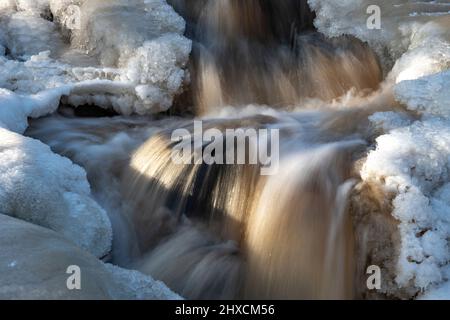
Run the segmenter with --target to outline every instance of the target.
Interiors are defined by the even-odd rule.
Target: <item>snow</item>
[[[86,88],[86,80],[90,90],[76,90],[68,93],[65,101],[75,106],[94,104],[106,108],[111,108],[120,113],[128,115],[134,113],[142,115],[165,111],[171,107],[175,95],[181,92],[186,76],[185,68],[191,51],[191,41],[184,37],[185,22],[164,0],[104,1],[25,1],[11,1],[0,8],[0,51],[9,50],[11,57],[0,57],[0,86],[15,92],[26,93],[37,93],[43,90],[68,86]],[[75,6],[80,9],[80,17],[75,19],[71,10]],[[55,21],[45,20],[51,10]],[[122,21],[120,29],[115,28],[116,21]]]
[[[435,295],[430,293],[428,297],[450,298],[450,291],[446,290],[450,279],[446,271],[450,263],[450,249],[448,240],[450,236],[450,121],[449,71],[447,70],[429,76],[421,77],[415,80],[402,81],[395,85],[394,92],[397,100],[405,105],[406,109],[413,112],[420,118],[415,120],[400,113],[391,112],[374,114],[370,119],[376,127],[381,127],[385,134],[377,138],[377,148],[369,154],[361,173],[364,181],[383,185],[387,193],[395,193],[392,215],[400,222],[399,229],[401,240],[400,252],[397,263],[396,280],[399,287],[412,286],[423,292],[437,290]]]
[[[378,129],[382,132],[388,132],[395,129],[407,126],[411,124],[412,120],[408,115],[401,113],[391,111],[389,112],[379,112],[369,117],[369,119],[374,127]]]
[[[112,234],[110,221],[106,213],[91,197],[91,192],[84,170],[67,159],[53,153],[49,147],[38,141],[0,128],[0,212],[55,230],[76,244],[92,253],[98,257],[102,257],[110,252]]]
[[[103,257],[111,251],[112,231],[110,222],[106,213],[91,197],[91,193],[85,171],[67,159],[53,153],[49,147],[38,141],[20,135],[28,126],[28,117],[40,117],[53,112],[58,108],[61,96],[70,92],[69,86],[41,91],[37,94],[25,95],[20,95],[6,89],[0,89],[0,211],[8,214],[52,229],[59,232],[78,245],[99,257]]]
[[[7,33],[6,43],[11,55],[15,58],[23,58],[38,54],[42,52],[51,50],[55,51],[63,46],[63,42],[55,24],[40,17],[40,16],[31,15],[26,12],[19,12],[8,15],[8,17],[3,19],[3,24],[2,26]]]
[[[184,29],[184,22],[164,0],[131,1],[39,1],[17,0],[0,3],[0,137],[1,181],[0,185],[1,211],[59,232],[75,243],[99,257],[106,255],[111,249],[111,225],[105,212],[92,198],[85,171],[68,160],[52,153],[50,149],[38,141],[20,136],[28,127],[28,118],[38,118],[55,112],[62,101],[77,106],[88,103],[115,110],[124,114],[138,113],[143,114],[166,110],[171,106],[174,95],[178,93],[184,82],[186,64],[191,50],[191,42],[182,36]],[[61,30],[69,20],[68,4],[79,5],[81,13],[80,30]],[[111,33],[113,23],[123,21],[123,27]],[[55,20],[48,19],[51,11]],[[4,56],[7,47],[10,56]],[[72,43],[65,45],[68,37]]]
[[[48,0],[15,0],[9,1],[13,3],[15,2],[18,9],[22,11],[26,11],[28,13],[36,15],[40,15],[46,11],[48,4]]]
[[[128,114],[133,113],[142,114],[167,110],[171,106],[174,95],[180,91],[185,77],[185,68],[191,49],[191,41],[183,37],[186,22],[163,0],[131,1],[119,1],[87,1],[82,4],[81,11],[80,30],[74,30],[72,42],[93,54],[97,55],[102,66],[119,68],[119,74],[116,81],[132,84],[133,89],[128,92],[128,101],[113,101],[113,106],[117,111]],[[116,21],[122,21],[121,28],[112,33],[109,31],[115,29]],[[142,86],[147,87],[146,94],[142,94]],[[128,6],[128,10],[123,10],[124,5]]]
[[[410,45],[415,43],[424,44],[420,37],[421,29],[429,23],[435,24],[436,19],[444,15],[448,16],[450,9],[450,3],[428,2],[414,2],[407,0],[345,0],[339,1],[317,0],[308,0],[309,6],[318,13],[314,24],[324,34],[333,37],[345,34],[353,35],[368,43],[376,50],[384,64],[386,73],[402,55],[410,49]],[[367,9],[375,4],[381,11],[381,29],[368,29],[367,21],[371,14],[367,14]],[[427,28],[432,28],[429,24]]]
[[[435,286],[431,288],[425,293],[419,296],[418,300],[448,300],[449,298],[450,286],[450,281],[448,281],[440,285],[436,286]],[[450,279],[450,268],[446,268],[445,270],[447,279]]]
[[[75,107],[90,104],[112,109],[124,115],[157,113],[169,109],[175,96],[180,93],[188,77],[186,69],[192,45],[183,35],[186,22],[163,0],[0,0],[0,212],[54,230],[59,234],[0,215],[0,261],[7,261],[0,264],[0,297],[112,298],[116,299],[179,298],[160,283],[135,271],[127,271],[101,262],[79,249],[84,249],[99,258],[110,253],[112,237],[111,224],[106,212],[93,200],[85,171],[67,159],[57,155],[41,142],[22,136],[28,125],[28,118],[38,118],[55,112],[62,101]],[[450,127],[450,36],[449,3],[375,0],[309,0],[309,5],[317,12],[316,27],[330,37],[349,33],[369,43],[377,51],[386,72],[385,87],[391,87],[396,99],[406,110],[377,113],[369,117],[372,124],[382,135],[376,139],[376,148],[369,153],[361,172],[363,182],[380,184],[387,194],[392,194],[393,216],[399,221],[400,249],[395,265],[397,287],[414,287],[422,299],[450,299]],[[87,277],[102,290],[88,283],[88,289],[78,296],[60,287],[67,275],[61,273],[63,265],[73,264],[74,259],[87,269]],[[369,30],[366,25],[368,16],[366,10],[369,5],[379,5],[382,11],[382,30]],[[104,150],[90,150],[107,153],[115,144],[127,151],[131,145],[128,136],[117,133],[117,140],[109,141]],[[70,4],[78,7],[81,14],[74,29]],[[79,161],[89,164],[89,158]]]
[[[126,270],[110,264],[105,264],[106,270],[110,272],[113,276],[116,284],[122,288],[117,293],[116,299],[124,299],[143,300],[147,299],[170,300],[181,300],[181,297],[173,292],[165,286],[162,282],[153,280],[152,278],[140,272],[132,270]]]
[[[424,24],[415,24],[410,31],[410,44],[406,53],[397,60],[389,76],[389,80],[396,83],[408,80],[413,80],[440,72],[446,69],[450,68],[450,33],[448,32],[450,25],[450,14],[434,21],[430,21]]]
[[[0,127],[3,127],[18,133],[23,133],[28,126],[28,117],[38,118],[46,115],[55,112],[59,105],[60,99],[62,95],[70,91],[68,87],[59,87],[61,88],[45,90],[33,95],[18,95],[6,89],[0,88]]]
[[[374,181],[384,184],[387,192],[394,192],[396,196],[393,202],[394,209],[392,213],[395,218],[400,221],[401,247],[396,280],[400,287],[408,285],[411,280],[418,289],[426,289],[432,284],[440,283],[444,279],[441,268],[450,262],[450,254],[447,240],[450,235],[450,208],[442,196],[444,191],[441,186],[448,189],[449,184],[445,185],[450,179],[450,120],[434,118],[426,121],[418,121],[409,126],[393,130],[388,134],[377,138],[377,149],[370,153],[362,171],[362,178],[366,181]]]
[[[107,211],[113,226],[113,248],[110,255],[115,262],[121,265],[128,265],[137,248],[137,242],[126,218],[128,216],[127,205],[122,199],[123,188],[121,187],[122,171],[122,166],[129,160],[129,156],[155,132],[173,124],[163,120],[159,123],[148,117],[140,117],[84,118],[78,118],[56,114],[49,117],[40,119],[32,124],[26,133],[50,146],[53,151],[61,155],[68,157],[86,170],[88,178],[91,184],[92,192],[97,202]],[[64,108],[62,112],[71,111]]]
[[[310,5],[318,15],[315,23],[321,32],[333,37],[343,34],[350,34],[370,43],[377,52],[386,70],[385,88],[392,88],[394,98],[404,106],[405,112],[394,111],[377,113],[369,118],[377,132],[383,133],[376,140],[376,149],[370,152],[360,173],[364,183],[382,185],[388,198],[393,195],[393,216],[398,220],[401,243],[398,257],[392,257],[396,262],[396,282],[399,288],[416,288],[416,293],[422,292],[422,299],[444,298],[450,299],[450,275],[448,271],[450,263],[450,249],[448,240],[450,236],[450,118],[450,14],[450,3],[430,1],[426,2],[371,0],[349,0],[337,1],[309,0]],[[369,5],[378,5],[381,10],[382,30],[369,30],[366,25],[369,15],[366,11]],[[395,296],[396,292],[389,292]]]
[[[136,271],[126,270],[109,264],[105,264],[92,255],[80,249],[53,231],[37,226],[0,214],[0,299],[100,299],[164,299],[177,300],[181,298],[170,290],[164,284]],[[68,290],[66,283],[70,275],[66,273],[69,266],[79,266],[81,273],[80,280],[82,290]]]
[[[429,114],[439,116],[450,117],[450,70],[448,70],[443,72],[411,81],[404,81],[399,83],[395,88],[395,92],[397,100],[405,104],[409,110],[416,111],[422,114]]]
[[[74,244],[100,258],[111,253],[112,231],[111,223],[106,213],[93,199],[85,170],[69,160],[53,153],[50,148],[39,141],[22,136],[28,126],[28,119],[42,117],[55,112],[62,102],[76,107],[85,104],[94,104],[127,115],[134,113],[141,115],[164,111],[171,107],[174,96],[180,92],[185,81],[185,69],[191,50],[191,41],[183,37],[185,22],[164,0],[121,1],[46,0],[1,0],[0,5],[0,212],[53,230]],[[112,297],[118,298],[179,297],[167,294],[168,290],[162,285],[138,273],[104,265],[103,272],[114,276],[115,285],[120,288]],[[35,296],[48,298],[54,295],[49,292],[42,294],[38,291],[49,289],[37,287],[31,291],[23,290],[18,297]],[[77,6],[81,12],[79,28],[73,28],[73,6]],[[15,260],[7,265],[13,269],[21,263]],[[34,263],[45,261],[45,257],[34,257]],[[115,29],[117,21],[122,21],[121,28]],[[0,296],[11,297],[3,291]]]

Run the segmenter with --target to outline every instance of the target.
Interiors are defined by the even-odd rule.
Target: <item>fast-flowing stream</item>
[[[192,110],[171,116],[149,117],[78,118],[70,108],[62,108],[58,115],[34,121],[27,134],[38,138],[51,146],[54,151],[67,156],[85,168],[97,199],[112,218],[115,236],[112,260],[119,265],[137,269],[165,282],[173,290],[188,298],[214,299],[219,298],[356,298],[363,284],[356,281],[357,265],[353,227],[348,208],[348,197],[359,178],[356,168],[372,138],[367,117],[375,111],[395,107],[389,90],[380,86],[383,74],[376,56],[367,44],[349,36],[329,40],[316,31],[313,25],[314,14],[304,0],[171,0],[171,4],[188,21],[187,35],[195,42],[190,64],[191,84],[177,100],[177,110]],[[214,164],[175,164],[171,159],[172,131],[181,127],[193,133],[193,116],[203,120],[203,127],[223,130],[231,128],[279,129],[280,135],[280,160],[278,173],[268,176],[261,175],[260,166],[253,164],[230,165]]]

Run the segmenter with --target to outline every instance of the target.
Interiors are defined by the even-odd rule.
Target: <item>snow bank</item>
[[[449,281],[430,289],[419,297],[420,300],[448,300],[449,298],[450,286],[450,281]],[[450,268],[446,268],[444,271],[445,273],[445,277],[446,279],[450,279]]]
[[[427,292],[424,297],[450,298],[450,291],[446,290],[449,281],[450,249],[449,245],[450,231],[450,86],[450,70],[444,71],[413,80],[402,81],[395,85],[394,92],[396,99],[400,102],[419,119],[415,121],[403,114],[393,112],[376,114],[370,118],[374,125],[387,133],[377,139],[377,148],[369,154],[361,173],[364,181],[368,183],[382,185],[386,194],[394,194],[392,215],[399,221],[400,244],[399,257],[393,257],[397,259],[396,282],[400,288],[412,287],[419,291]],[[408,52],[401,60],[407,61]],[[449,62],[450,56],[442,56]],[[446,64],[440,64],[442,69]]]
[[[395,88],[395,93],[397,100],[405,104],[409,110],[416,111],[422,114],[428,114],[440,116],[450,117],[450,70],[419,79],[400,82]]]
[[[142,114],[167,110],[172,104],[174,95],[178,94],[183,84],[185,73],[183,69],[186,65],[191,49],[191,42],[182,36],[185,28],[185,21],[163,0],[129,1],[84,1],[81,6],[81,13],[80,28],[73,31],[72,43],[97,56],[102,66],[107,67],[120,68],[114,80],[133,86],[120,100],[114,100],[109,101],[117,111],[128,114],[132,112]],[[117,21],[122,21],[121,28],[112,33],[110,31],[116,29]],[[103,106],[101,101],[94,102]]]
[[[43,53],[23,63],[0,56],[0,87],[0,123],[0,211],[8,214],[58,231],[70,240],[99,257],[108,254],[111,248],[112,231],[110,222],[105,212],[92,199],[85,171],[68,160],[56,155],[46,146],[38,141],[21,136],[28,126],[28,117],[38,118],[56,111],[63,96],[68,95],[74,89],[73,85],[62,85],[47,89],[44,84],[58,83],[61,78],[65,78],[64,73],[59,66],[51,63],[47,53]]]
[[[392,264],[396,270],[388,270],[395,274],[396,288],[384,288],[388,295],[403,297],[400,292],[402,288],[414,289],[403,291],[413,295],[425,291],[423,298],[450,298],[449,283],[450,248],[448,240],[450,233],[450,76],[450,3],[431,1],[344,0],[340,1],[309,0],[310,5],[318,15],[315,23],[319,30],[329,36],[350,34],[370,43],[379,55],[384,65],[387,76],[384,87],[391,88],[397,101],[403,104],[410,114],[395,112],[375,113],[370,119],[377,132],[384,132],[382,136],[378,137],[376,149],[370,152],[361,171],[362,180],[368,185],[381,186],[385,193],[384,199],[392,199],[392,215],[399,223],[398,229],[400,240],[397,256],[391,257],[395,263],[386,262],[386,269]],[[370,15],[367,10],[371,4],[381,8],[381,30],[367,28],[367,20]]]
[[[59,232],[75,243],[99,257],[103,257],[110,251],[112,234],[110,222],[104,210],[100,208],[92,198],[85,171],[68,160],[53,153],[49,147],[36,140],[24,137],[19,134],[24,132],[28,125],[28,117],[40,117],[53,112],[58,108],[61,96],[71,91],[69,86],[41,91],[37,94],[27,95],[20,95],[6,89],[0,89],[0,211],[33,223],[47,227]]]
[[[163,284],[138,272],[126,270],[103,263],[93,256],[76,247],[59,235],[50,230],[2,215],[0,217],[0,299],[170,299],[177,300],[181,298],[171,291]],[[66,284],[69,276],[66,272],[69,266],[79,266],[81,273],[81,290],[68,290]]]
[[[153,280],[151,277],[140,272],[132,270],[126,270],[110,264],[105,265],[106,270],[110,272],[114,278],[114,282],[120,290],[119,290],[113,295],[114,299],[141,300],[149,299],[166,300],[181,300],[181,297],[173,292],[162,283],[163,282]]]
[[[55,24],[42,18],[38,15],[32,15],[27,12],[12,12],[1,18],[2,26],[7,33],[6,44],[12,57],[17,58],[24,59],[33,55],[37,55],[41,52],[51,50],[55,52],[63,47],[63,42]]]
[[[368,43],[377,51],[385,66],[385,70],[389,71],[395,62],[412,46],[425,43],[420,39],[423,28],[434,29],[429,23],[434,24],[437,19],[447,16],[450,11],[450,3],[438,2],[418,2],[406,0],[345,0],[339,1],[317,0],[308,0],[309,6],[318,13],[315,24],[319,31],[331,37],[347,34],[353,35]],[[367,25],[368,19],[374,11],[368,12],[369,7],[375,5],[381,9],[381,29],[369,29]],[[428,48],[432,51],[437,48]],[[436,56],[440,53],[436,51]]]
[[[185,69],[191,49],[191,41],[183,37],[185,22],[164,0],[102,1],[59,0],[23,1],[15,0],[0,7],[0,39],[1,52],[8,50],[10,58],[0,57],[0,86],[16,92],[27,93],[36,93],[41,90],[69,85],[81,89],[68,92],[65,101],[75,106],[86,104],[93,104],[125,114],[146,114],[164,111],[171,107],[175,95],[181,92],[186,77]],[[117,29],[117,21],[122,22]]]
[[[58,107],[62,95],[66,94],[71,91],[69,87],[59,87],[61,88],[45,90],[33,95],[18,95],[8,90],[0,88],[0,127],[6,128],[17,133],[23,133],[28,126],[28,117],[38,118],[49,114],[55,112]]]
[[[413,80],[434,74],[450,68],[450,13],[449,15],[440,17],[436,20],[430,21],[424,24],[418,24],[411,28],[410,44],[407,52],[398,59],[388,77],[388,81],[395,83],[407,80]]]
[[[112,234],[110,222],[106,214],[91,197],[90,190],[85,171],[68,160],[53,153],[49,147],[40,142],[0,128],[0,211],[7,214],[57,231],[76,244],[92,253],[98,257],[102,257],[110,251]]]
[[[184,22],[164,0],[129,1],[85,1],[13,0],[0,2],[0,157],[2,170],[0,176],[0,210],[16,217],[53,229],[99,257],[109,253],[111,244],[111,225],[105,213],[91,198],[91,193],[84,170],[69,161],[52,153],[49,148],[37,141],[20,136],[27,127],[29,117],[37,118],[55,112],[61,101],[77,106],[88,103],[113,109],[124,114],[137,113],[141,114],[152,113],[168,109],[175,94],[179,92],[185,77],[184,67],[187,62],[191,47],[190,41],[183,37]],[[78,28],[67,29],[71,21],[70,5],[77,5],[81,14]],[[117,21],[121,21],[121,27],[116,30]]]
[[[46,12],[48,5],[48,0],[9,0],[10,4],[15,2],[15,6],[16,5],[18,10],[25,11],[28,13],[40,16]]]
[[[398,259],[397,282],[401,288],[411,284],[420,289],[427,289],[431,285],[445,280],[441,267],[446,266],[450,261],[450,254],[447,240],[450,235],[450,204],[449,200],[450,162],[450,120],[434,118],[423,122],[419,121],[409,126],[393,130],[388,134],[377,138],[377,150],[370,153],[362,171],[363,181],[383,184],[387,193],[391,192],[396,194],[393,204],[394,210],[392,214],[400,222],[401,246],[400,255]]]
[[[56,231],[75,244],[98,257],[106,256],[111,251],[112,231],[110,221],[104,210],[93,200],[85,171],[70,161],[51,152],[50,148],[36,140],[21,136],[28,126],[28,118],[38,118],[56,111],[61,102],[76,106],[90,104],[113,109],[122,114],[147,114],[166,110],[171,106],[174,96],[179,93],[185,80],[185,70],[191,48],[191,41],[183,37],[185,23],[164,0],[102,1],[66,0],[62,1],[42,0],[9,0],[0,2],[0,211],[10,215]],[[104,267],[108,272],[116,275],[116,279],[128,297],[142,298],[157,293],[149,289],[150,280],[136,273],[121,271],[112,267]],[[134,296],[130,295],[134,286],[141,289]],[[117,29],[117,21],[122,22]],[[73,17],[74,12],[81,15]]]

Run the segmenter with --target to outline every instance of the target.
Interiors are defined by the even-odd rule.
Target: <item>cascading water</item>
[[[160,279],[182,295],[193,298],[355,298],[353,237],[352,224],[347,212],[347,198],[357,176],[351,170],[361,144],[356,126],[346,126],[344,118],[351,117],[356,125],[360,118],[351,113],[344,114],[327,109],[324,105],[353,88],[362,95],[376,90],[382,78],[381,70],[374,53],[363,43],[349,36],[329,41],[313,30],[313,14],[304,1],[244,1],[223,0],[198,2],[186,1],[172,1],[176,7],[190,22],[189,34],[195,41],[191,71],[193,83],[191,93],[198,113],[209,116],[203,126],[218,128],[223,131],[229,128],[278,128],[281,132],[281,168],[279,173],[270,177],[260,176],[258,165],[177,165],[171,162],[172,143],[169,135],[175,127],[153,137],[134,153],[123,181],[124,193],[128,203],[133,203],[132,214],[143,258],[137,263],[139,269]],[[323,102],[321,111],[304,111],[293,114],[270,112],[261,117],[261,111],[242,111],[248,104],[267,105],[281,109],[288,109],[298,105],[316,105],[316,98]],[[235,107],[224,116],[223,111],[230,105]],[[185,127],[192,132],[192,123],[186,122]]]
[[[118,264],[136,268],[161,280],[178,293],[188,298],[331,298],[338,299],[358,297],[360,283],[356,283],[355,248],[352,223],[347,209],[347,199],[359,175],[353,170],[355,162],[361,158],[368,134],[367,115],[387,107],[384,102],[392,107],[390,93],[370,96],[377,90],[382,79],[382,71],[375,55],[367,45],[352,37],[340,37],[331,41],[315,31],[313,25],[314,14],[304,0],[210,0],[194,1],[172,0],[171,4],[188,20],[187,35],[195,41],[190,68],[192,84],[189,90],[197,115],[202,116],[204,128],[275,128],[280,130],[280,171],[272,176],[261,176],[259,165],[176,165],[171,160],[171,132],[181,126],[193,133],[192,119],[184,118],[142,121],[134,119],[118,120],[123,131],[118,137],[115,119],[110,126],[93,121],[82,125],[70,116],[58,116],[58,120],[41,120],[32,124],[29,134],[46,142],[58,152],[68,156],[86,168],[101,203],[117,214],[115,233],[121,235],[116,241],[112,259]],[[120,147],[119,159],[108,170],[114,174],[107,179],[98,179],[107,175],[90,163],[89,154],[113,161],[109,153],[85,146],[101,142]],[[61,136],[58,131],[38,128],[43,121],[59,121],[72,133]],[[342,103],[350,89],[351,103]],[[359,108],[362,101],[370,108]],[[342,111],[341,105],[351,106]]]
[[[201,7],[198,2],[173,1],[176,7],[187,16],[192,26],[190,33],[195,40],[193,63],[193,93],[195,104],[200,112],[207,113],[212,109],[230,105],[264,104],[277,107],[285,107],[299,104],[307,98],[319,98],[330,100],[338,97],[355,87],[358,91],[377,88],[382,78],[376,56],[365,44],[351,37],[342,37],[332,40],[327,40],[313,29],[314,14],[310,11],[306,1],[295,0],[283,1],[252,1],[222,0],[220,1],[204,1]]]

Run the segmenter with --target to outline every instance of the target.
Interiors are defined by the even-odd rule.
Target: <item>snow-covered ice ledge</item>
[[[0,87],[22,94],[35,94],[44,90],[69,86],[73,88],[65,95],[67,103],[75,106],[91,104],[106,108],[112,108],[120,114],[149,114],[164,111],[171,107],[174,96],[182,90],[183,83],[187,80],[185,68],[191,51],[191,41],[184,37],[185,21],[163,0],[140,0],[126,1],[122,0],[102,1],[68,0],[18,0],[16,1],[1,1],[0,6],[0,39],[0,55]],[[117,28],[117,21],[121,21],[120,28]],[[8,58],[3,54],[8,51]]]
[[[56,231],[59,235],[1,216],[2,242],[0,253],[2,260],[30,254],[30,260],[22,262],[28,266],[47,259],[26,252],[42,244],[44,255],[55,256],[51,244],[54,238],[72,254],[90,265],[97,264],[93,277],[100,276],[102,285],[107,286],[108,276],[116,286],[104,296],[92,295],[97,298],[179,298],[163,285],[146,276],[103,264],[88,253],[100,259],[110,252],[112,239],[111,223],[106,213],[93,199],[85,170],[65,158],[54,154],[49,147],[36,140],[22,136],[28,125],[28,118],[38,118],[55,112],[62,101],[72,105],[94,104],[124,114],[149,114],[167,110],[186,80],[185,68],[191,51],[191,41],[183,37],[185,22],[164,0],[101,1],[67,0],[0,0],[0,212]],[[5,285],[6,278],[0,278],[0,297],[48,298],[53,296],[44,288],[36,288],[30,291],[19,272],[15,286]],[[81,11],[79,28],[69,30],[67,26],[69,5],[76,5]],[[28,231],[48,235],[48,252],[43,243],[25,242]],[[17,254],[5,247],[5,241],[11,242],[21,236]],[[48,275],[29,271],[38,278],[48,279]],[[121,29],[114,29],[114,21],[123,21]]]
[[[185,75],[184,69],[191,51],[191,42],[182,36],[185,26],[183,19],[163,0],[129,1],[91,1],[9,0],[0,2],[0,153],[2,171],[0,187],[1,211],[53,229],[99,257],[106,255],[111,247],[111,226],[106,214],[92,199],[85,171],[68,160],[52,153],[50,149],[38,141],[20,136],[27,129],[29,117],[38,118],[56,111],[62,99],[76,106],[91,103],[125,114],[137,113],[144,114],[165,110],[171,106],[173,97],[181,88]],[[66,40],[62,36],[70,4],[80,7],[79,25],[74,30],[65,30]],[[122,21],[121,28],[114,30],[114,21]]]
[[[376,140],[376,149],[370,152],[361,172],[364,184],[380,186],[385,193],[384,199],[393,198],[390,214],[399,222],[397,228],[401,244],[392,244],[397,255],[380,262],[388,269],[393,265],[395,270],[389,270],[393,275],[394,286],[386,285],[383,289],[386,294],[403,298],[416,296],[426,299],[450,299],[450,117],[450,8],[450,4],[442,2],[419,3],[403,0],[392,1],[378,0],[343,1],[309,0],[310,5],[317,13],[318,17],[315,23],[320,31],[330,36],[350,34],[370,43],[378,53],[388,72],[384,85],[410,113],[411,117],[399,112],[378,113],[370,117],[374,127],[385,133]],[[379,5],[382,15],[382,30],[370,30],[366,27],[367,15],[366,10],[369,5]]]

